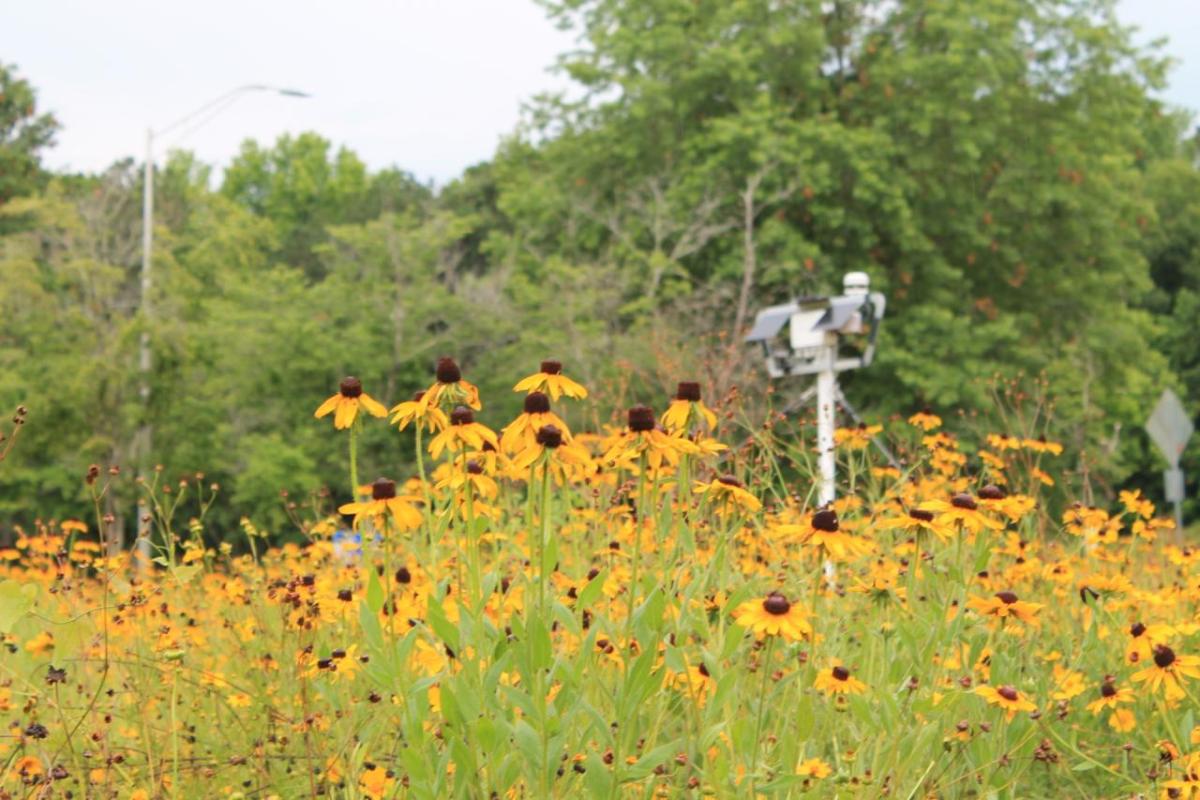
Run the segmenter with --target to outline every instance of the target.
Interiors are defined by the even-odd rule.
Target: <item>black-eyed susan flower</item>
[[[942,419],[929,409],[924,409],[908,417],[907,422],[914,427],[918,427],[927,432],[936,429],[942,425]]]
[[[1147,688],[1152,692],[1162,691],[1167,699],[1180,699],[1187,695],[1183,685],[1188,678],[1200,678],[1200,658],[1193,656],[1184,656],[1176,654],[1173,649],[1165,645],[1161,644],[1154,647],[1152,655],[1152,663],[1145,668],[1133,674],[1130,678],[1135,683],[1147,683]]]
[[[859,450],[867,448],[875,436],[882,432],[882,425],[869,425],[861,423],[856,426],[849,428],[837,428],[834,433],[834,442],[836,446],[852,450]]]
[[[397,425],[399,430],[403,430],[411,424],[433,433],[444,429],[449,425],[449,421],[445,413],[436,406],[429,405],[423,402],[424,392],[416,392],[411,400],[399,403],[390,410],[392,424]]]
[[[1084,693],[1086,686],[1083,674],[1056,663],[1053,667],[1053,675],[1055,686],[1050,696],[1053,700],[1066,701]]]
[[[1000,530],[1004,527],[1003,523],[989,516],[981,510],[976,498],[966,492],[954,494],[949,501],[939,500],[928,501],[920,506],[923,510],[938,512],[939,521],[945,524],[960,527],[964,532],[977,533],[986,530]]]
[[[874,547],[872,542],[845,529],[840,521],[836,512],[831,508],[824,508],[813,513],[806,526],[800,526],[799,537],[802,544],[817,549],[821,556],[832,561],[846,561],[855,559],[872,551]]]
[[[1011,721],[1017,713],[1024,711],[1030,712],[1036,710],[1037,706],[1026,698],[1021,692],[1011,685],[1003,685],[997,688],[990,685],[982,685],[975,688],[974,692],[985,699],[989,704],[998,706],[1004,710],[1007,721]]]
[[[651,470],[659,470],[664,464],[675,466],[682,454],[700,452],[695,444],[681,436],[672,435],[658,428],[653,410],[647,406],[639,405],[629,409],[627,414],[628,428],[625,433],[617,437],[615,442],[605,455],[603,459],[629,471],[636,471],[638,460],[644,455]]]
[[[800,605],[789,601],[781,592],[771,592],[765,599],[747,601],[739,605],[733,612],[733,617],[738,624],[749,629],[759,638],[770,636],[779,636],[788,641],[799,641],[812,635],[812,628],[807,619],[808,614]]]
[[[464,405],[475,410],[481,410],[481,405],[477,387],[463,379],[460,368],[453,358],[442,357],[437,360],[435,371],[435,382],[423,393],[419,402],[425,405],[438,407]]]
[[[933,512],[916,508],[912,508],[899,515],[886,517],[878,521],[877,527],[882,530],[902,530],[917,534],[921,532],[929,532],[934,534],[940,541],[945,542],[951,537],[953,530],[949,524],[940,520]]]
[[[716,428],[717,422],[717,415],[702,402],[700,383],[695,382],[679,382],[676,394],[669,404],[661,419],[663,427],[673,433],[688,432],[695,422],[702,421],[710,431]]]
[[[828,695],[863,694],[867,689],[867,685],[853,676],[848,668],[839,663],[835,663],[832,667],[818,672],[814,680],[813,688]]]
[[[828,763],[819,758],[809,758],[801,762],[796,768],[796,775],[802,777],[820,780],[825,778],[832,774],[832,768]]]
[[[563,364],[558,360],[546,360],[541,362],[540,371],[523,379],[514,386],[514,392],[543,392],[550,395],[552,399],[556,400],[563,396],[574,399],[583,399],[587,397],[588,393],[586,388],[562,374]]]
[[[559,483],[565,482],[571,475],[589,469],[591,465],[591,458],[585,448],[567,439],[557,425],[549,424],[539,428],[534,437],[534,442],[512,459],[512,468],[520,473],[530,469],[539,470],[548,467],[555,478]]]
[[[1061,443],[1048,440],[1044,434],[1034,438],[1023,439],[1021,443],[1023,448],[1032,452],[1040,454],[1060,455],[1063,451],[1063,447]]]
[[[734,513],[742,512],[753,513],[759,511],[762,507],[761,501],[746,489],[744,484],[733,475],[721,475],[710,482],[697,485],[693,491],[698,494],[703,494],[716,509],[718,514],[723,516]]]
[[[532,391],[524,399],[522,413],[507,426],[503,430],[500,437],[500,450],[509,455],[518,453],[527,448],[534,445],[537,431],[547,425],[553,425],[559,430],[565,440],[569,441],[571,437],[569,429],[565,422],[551,410],[550,399],[546,394],[540,391]]]
[[[1130,626],[1128,631],[1129,641],[1126,647],[1126,661],[1132,664],[1143,663],[1152,657],[1154,647],[1160,644],[1167,644],[1176,634],[1175,628],[1161,624],[1153,624],[1147,625],[1139,621]]]
[[[371,499],[345,504],[338,508],[340,513],[354,516],[353,527],[358,530],[366,521],[372,521],[377,528],[382,529],[389,517],[398,530],[404,531],[416,529],[422,523],[422,515],[415,505],[419,498],[411,496],[397,496],[395,482],[385,478],[378,478],[371,484],[372,492]]]
[[[475,420],[473,410],[466,406],[457,406],[449,416],[449,425],[432,438],[429,444],[429,452],[436,459],[447,449],[457,452],[464,450],[482,450],[487,444],[495,448],[498,444],[497,436],[493,431]]]
[[[347,429],[353,424],[361,408],[374,417],[387,417],[387,411],[385,407],[363,391],[362,383],[358,378],[350,376],[343,379],[339,385],[339,392],[322,403],[314,413],[315,418],[321,418],[334,413],[334,425],[337,430]]]
[[[456,491],[470,485],[477,496],[489,499],[495,498],[499,492],[499,487],[495,479],[488,475],[484,465],[479,461],[469,458],[461,468],[456,464],[452,466],[448,474],[435,485],[438,490],[448,490]]]
[[[1099,714],[1105,709],[1115,709],[1122,704],[1129,704],[1134,702],[1133,691],[1127,687],[1117,687],[1114,676],[1107,676],[1098,689],[1098,697],[1086,705],[1086,709],[1093,714]]]
[[[968,607],[983,616],[999,619],[1014,618],[1027,624],[1036,624],[1037,614],[1045,605],[1020,600],[1016,594],[1010,591],[1001,591],[990,597],[970,597],[967,603]]]

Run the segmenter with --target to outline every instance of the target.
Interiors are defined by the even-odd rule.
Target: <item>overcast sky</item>
[[[573,46],[573,35],[556,30],[532,0],[321,0],[207,0],[200,2],[157,0],[0,0],[0,61],[13,65],[38,88],[40,106],[55,113],[64,126],[46,160],[53,169],[97,170],[124,156],[143,157],[146,127],[161,129],[235,86],[265,84],[308,91],[310,100],[249,93],[188,136],[189,124],[164,137],[157,148],[186,147],[209,163],[226,164],[246,137],[270,142],[281,133],[313,130],[356,151],[372,168],[396,164],[424,179],[444,183],[472,164],[490,158],[500,138],[518,123],[522,102],[541,91],[563,87],[565,82],[548,71],[558,53]],[[1142,28],[1140,40],[1169,36],[1168,50],[1178,61],[1167,98],[1177,104],[1200,110],[1200,0],[1120,0],[1121,19]]]

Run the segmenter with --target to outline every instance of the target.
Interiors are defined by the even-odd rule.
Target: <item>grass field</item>
[[[85,479],[95,509],[21,530],[4,557],[0,587],[0,708],[8,729],[0,739],[0,797],[190,798],[923,797],[1200,797],[1200,731],[1197,727],[1199,552],[1180,546],[1174,526],[1139,495],[1124,494],[1111,506],[1074,505],[1052,514],[1043,496],[1059,475],[1058,446],[1029,431],[996,433],[968,454],[931,412],[837,435],[842,496],[828,509],[813,506],[812,443],[794,422],[744,426],[732,411],[717,417],[687,383],[666,409],[630,408],[621,426],[574,435],[554,410],[584,396],[552,361],[520,384],[527,411],[498,433],[482,425],[477,392],[445,361],[424,394],[391,410],[395,425],[417,429],[416,446],[413,476],[359,476],[355,442],[361,425],[385,425],[386,410],[350,378],[318,410],[333,447],[345,452],[356,502],[293,508],[302,542],[276,546],[247,519],[239,531],[207,530],[204,513],[219,496],[198,475],[175,481],[163,470],[144,489],[153,532],[146,556],[104,551],[104,498],[123,477],[95,467]],[[868,445],[872,435],[886,436],[906,464],[890,467]],[[354,525],[361,543],[336,532]]]

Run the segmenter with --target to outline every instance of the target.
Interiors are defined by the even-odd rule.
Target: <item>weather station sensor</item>
[[[800,297],[792,302],[763,309],[757,314],[754,326],[744,341],[762,347],[768,375],[773,379],[812,375],[816,377],[815,385],[802,395],[797,404],[807,403],[815,394],[817,407],[817,437],[820,478],[818,501],[821,506],[832,502],[835,496],[836,465],[833,441],[838,403],[857,419],[858,415],[846,400],[837,383],[837,373],[866,367],[873,361],[879,327],[886,309],[886,299],[881,292],[871,292],[867,272],[848,272],[843,279],[843,294],[829,297]],[[891,455],[880,445],[891,462]]]

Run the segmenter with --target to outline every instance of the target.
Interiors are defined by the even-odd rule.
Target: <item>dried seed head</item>
[[[362,395],[362,383],[357,377],[349,376],[343,379],[339,385],[339,391],[342,396],[348,398],[356,398]]]

